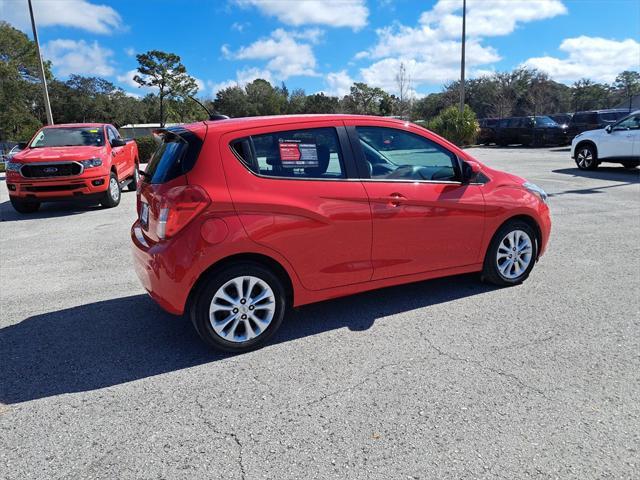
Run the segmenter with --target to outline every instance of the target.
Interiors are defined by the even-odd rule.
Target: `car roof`
[[[334,114],[298,114],[294,115],[282,115],[232,118],[219,120],[209,120],[204,122],[210,129],[214,129],[218,131],[230,131],[248,128],[252,128],[268,126],[296,124],[317,121],[334,121],[357,120],[371,120],[380,121],[394,125],[405,125],[409,123],[408,121],[386,117],[366,115]]]
[[[80,127],[78,128],[87,127],[102,127],[110,124],[102,123],[68,123],[66,124],[62,124],[46,125],[42,128],[63,128]]]

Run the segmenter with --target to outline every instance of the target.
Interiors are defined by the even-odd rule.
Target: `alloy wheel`
[[[583,148],[578,152],[577,156],[577,160],[578,166],[584,169],[587,169],[591,167],[594,161],[593,156],[591,150],[587,148]]]
[[[112,177],[110,180],[109,184],[110,194],[113,200],[116,201],[119,199],[120,193],[120,189],[119,184],[116,178]]]
[[[276,304],[274,292],[267,282],[257,277],[251,276],[240,276],[232,279],[223,284],[216,292],[211,301],[209,312],[209,319],[211,326],[216,334],[225,340],[236,343],[246,342],[261,335],[270,325],[275,315]]]
[[[496,258],[498,269],[501,275],[505,278],[511,280],[516,279],[525,273],[532,260],[533,246],[530,236],[522,230],[513,230],[506,235],[500,243],[497,251]]]

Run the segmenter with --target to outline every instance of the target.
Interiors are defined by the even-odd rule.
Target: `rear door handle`
[[[383,202],[395,207],[399,206],[406,198],[402,194],[395,192],[388,196],[381,199]]]

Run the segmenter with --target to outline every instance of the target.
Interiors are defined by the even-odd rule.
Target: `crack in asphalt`
[[[430,347],[433,350],[441,356],[448,358],[453,361],[466,363],[474,365],[481,369],[512,380],[523,388],[531,391],[539,395],[548,400],[549,398],[544,391],[536,387],[529,385],[517,376],[511,373],[485,365],[480,361],[462,357],[449,352],[444,351],[433,343],[429,338],[423,337]]]
[[[244,449],[243,445],[238,436],[235,432],[230,432],[219,430],[205,415],[205,408],[199,397],[195,397],[195,401],[200,410],[200,417],[204,424],[214,433],[223,438],[232,438],[238,448],[238,457],[237,459],[240,472],[240,476],[242,480],[246,480],[246,470],[245,470],[243,454]]]

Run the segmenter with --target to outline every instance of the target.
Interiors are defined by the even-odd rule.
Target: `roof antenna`
[[[209,117],[210,118],[208,119],[213,121],[218,120],[229,119],[229,117],[228,116],[217,113],[212,114],[207,107],[195,98],[189,94],[188,98],[189,98],[196,103],[202,107],[207,113]]]

